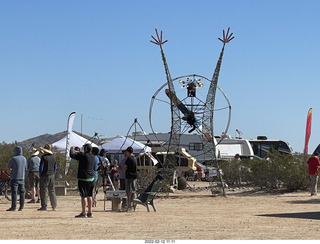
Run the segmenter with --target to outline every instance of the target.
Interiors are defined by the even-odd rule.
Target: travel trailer
[[[236,154],[249,156],[253,156],[254,154],[252,147],[248,140],[236,138],[227,137],[225,138],[218,138],[217,140],[217,144],[216,148],[217,148],[219,154],[218,158],[225,159],[227,159],[234,158]]]

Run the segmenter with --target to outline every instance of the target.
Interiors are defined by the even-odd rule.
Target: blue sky
[[[146,132],[151,132],[149,122],[149,108],[152,95],[166,80],[159,47],[149,42],[156,29],[163,30],[163,37],[169,41],[163,46],[172,78],[195,73],[211,79],[222,45],[217,38],[222,36],[222,30],[230,27],[236,38],[226,46],[218,84],[227,95],[232,106],[232,117],[229,134],[234,137],[236,128],[242,132],[244,138],[255,138],[259,135],[265,135],[271,139],[281,139],[289,142],[295,151],[303,152],[307,113],[309,108],[313,107],[312,129],[309,147],[311,153],[320,142],[320,111],[318,90],[320,77],[319,18],[320,1],[307,1],[271,0],[267,1],[247,0],[218,1],[214,0],[191,1],[187,0],[173,1],[169,0],[157,1],[72,1],[1,1],[0,6],[0,101],[1,107],[0,140],[5,142],[20,141],[47,133],[52,134],[66,130],[68,116],[73,110],[77,113],[73,129],[92,136],[95,132],[102,136],[126,135],[136,117]],[[162,122],[154,129],[158,132],[168,132],[170,125],[165,121],[169,114],[155,109],[153,120]],[[217,115],[215,133],[219,134],[224,129]]]

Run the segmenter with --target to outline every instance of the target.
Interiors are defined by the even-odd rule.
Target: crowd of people
[[[25,200],[25,174],[28,169],[29,171],[29,182],[31,190],[31,195],[32,199],[27,203],[33,203],[40,202],[41,206],[37,211],[42,211],[47,210],[47,200],[49,195],[51,206],[55,212],[57,205],[55,190],[55,176],[57,165],[55,158],[51,150],[51,145],[47,144],[39,149],[43,152],[41,159],[38,157],[39,153],[38,149],[33,149],[31,157],[27,160],[23,155],[23,149],[19,146],[14,147],[14,155],[8,163],[8,167],[11,171],[10,177],[11,187],[11,196],[12,194],[11,207],[6,211],[15,211],[17,207],[17,197],[18,191],[20,196],[19,203],[19,207],[18,211],[23,211]],[[36,196],[38,196],[38,200],[36,202]]]
[[[109,168],[108,173],[110,175],[111,183],[114,189],[125,190],[127,197],[122,199],[121,211],[133,211],[133,200],[136,196],[137,166],[137,161],[133,153],[133,148],[129,147],[123,151],[124,157],[119,164],[117,160],[110,164],[104,149],[100,150],[96,147],[92,148],[91,144],[85,144],[82,151],[79,147],[72,146],[70,150],[70,157],[78,162],[78,169],[77,173],[78,185],[78,189],[81,199],[81,213],[75,216],[77,218],[87,217],[92,218],[92,207],[95,206],[93,197],[99,186],[98,180],[99,176],[98,171],[102,168]],[[23,156],[23,152],[20,146],[14,147],[14,155],[8,163],[8,167],[11,171],[10,177],[12,197],[11,206],[7,211],[15,211],[17,208],[17,195],[20,194],[19,205],[18,211],[22,211],[25,203],[25,179],[26,171],[28,171],[28,179],[31,192],[31,200],[26,203],[41,203],[41,207],[37,211],[48,211],[48,196],[53,211],[57,211],[57,200],[55,190],[55,176],[57,169],[57,164],[55,156],[52,151],[51,145],[47,144],[43,147],[40,147],[40,151],[35,148],[32,149],[31,156],[28,160]],[[37,155],[42,154],[41,158]]]

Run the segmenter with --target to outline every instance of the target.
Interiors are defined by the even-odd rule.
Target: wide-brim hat
[[[51,150],[51,145],[47,144],[43,147],[40,147],[40,148],[44,153],[53,154]]]
[[[32,154],[30,155],[35,156],[39,155],[39,151],[35,148],[32,148],[32,153],[31,151]]]

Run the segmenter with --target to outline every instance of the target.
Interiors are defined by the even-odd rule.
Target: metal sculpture
[[[213,118],[216,94],[216,89],[219,89],[227,101],[229,110],[229,117],[226,129],[224,133],[227,133],[230,121],[231,107],[229,101],[224,93],[218,85],[219,74],[223,57],[225,45],[233,39],[233,33],[229,34],[230,28],[229,27],[226,33],[223,29],[223,38],[217,38],[224,43],[211,80],[199,75],[193,74],[185,77],[185,81],[181,80],[183,76],[173,79],[171,77],[168,66],[163,49],[163,44],[167,42],[167,40],[163,41],[162,32],[158,33],[157,28],[155,31],[157,37],[151,36],[153,40],[149,41],[160,47],[161,53],[166,75],[167,83],[160,87],[152,98],[149,114],[150,125],[153,132],[154,132],[151,120],[151,113],[154,100],[160,91],[166,86],[165,92],[170,101],[171,115],[171,128],[167,151],[175,151],[179,150],[180,139],[182,124],[184,121],[189,127],[188,133],[196,131],[202,135],[204,142],[204,153],[207,159],[212,161],[216,159],[216,146],[214,138],[213,122]],[[210,84],[205,101],[198,100],[195,105],[193,100],[197,99],[196,90],[199,88],[203,87],[202,80],[208,80]],[[183,87],[187,88],[187,98],[191,100],[191,102],[187,104],[186,99],[181,100],[177,97],[174,85],[174,83],[177,79]],[[181,111],[182,116],[179,115]]]
[[[227,33],[223,30],[223,39],[218,38],[222,43],[223,41],[223,46],[213,75],[207,95],[204,112],[203,115],[202,123],[203,129],[203,133],[205,137],[205,140],[211,141],[211,143],[205,143],[204,147],[205,155],[206,155],[210,158],[215,158],[216,154],[216,148],[214,143],[212,139],[214,136],[214,128],[213,130],[214,122],[213,124],[214,119],[213,117],[214,113],[211,111],[214,111],[215,100],[217,85],[218,82],[220,69],[224,52],[225,44],[229,43],[234,37],[232,32],[229,36],[229,32],[230,28],[229,26]]]
[[[233,33],[229,34],[230,28],[228,28],[227,34],[223,29],[223,38],[218,38],[223,44],[223,45],[214,73],[211,80],[199,75],[193,74],[187,76],[183,76],[173,79],[171,77],[168,66],[162,46],[167,40],[163,41],[162,32],[158,33],[157,29],[155,30],[157,38],[151,36],[153,40],[149,41],[160,47],[162,58],[164,64],[167,81],[168,82],[159,88],[152,98],[149,114],[150,125],[152,130],[151,113],[154,99],[165,86],[169,87],[164,91],[170,100],[171,114],[171,137],[169,143],[171,150],[178,148],[179,142],[179,138],[178,136],[181,132],[181,119],[187,122],[187,124],[192,128],[188,130],[189,134],[195,130],[203,134],[204,138],[209,141],[213,141],[214,134],[213,129],[213,119],[216,90],[218,88],[224,97],[228,104],[229,112],[229,117],[226,129],[224,132],[226,133],[228,129],[230,121],[231,106],[227,97],[220,87],[217,85],[225,44],[229,42],[234,38]],[[187,97],[191,98],[191,102],[182,101],[177,97],[173,82],[179,80],[180,84],[187,88],[188,93]],[[196,89],[203,87],[203,81],[205,81],[208,80],[210,84],[205,102],[198,99],[197,105],[194,105],[194,99],[197,99],[196,93]],[[180,111],[184,115],[180,117]],[[186,81],[181,80],[185,77]],[[211,149],[206,151],[212,151]]]
[[[157,37],[151,36],[154,39],[149,41],[153,43],[160,47],[163,63],[164,64],[167,81],[168,88],[170,92],[171,100],[170,98],[171,106],[171,130],[168,148],[168,152],[171,150],[179,150],[180,135],[181,125],[178,106],[174,105],[179,103],[176,96],[175,91],[172,80],[163,50],[162,45],[167,42],[167,40],[163,41],[162,38],[162,30],[160,36],[159,35],[157,29],[155,29]]]

